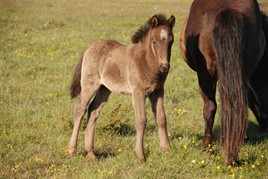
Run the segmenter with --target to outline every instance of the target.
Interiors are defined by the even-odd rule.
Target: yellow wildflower
[[[187,145],[185,145],[182,147],[186,150],[188,148]]]

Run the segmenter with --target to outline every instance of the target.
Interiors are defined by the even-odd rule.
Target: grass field
[[[211,152],[205,153],[201,151],[201,147],[204,124],[202,114],[202,102],[198,91],[196,75],[182,60],[178,46],[179,33],[183,20],[188,12],[192,1],[188,0],[134,0],[31,0],[0,0],[0,178],[252,178],[268,178],[268,133],[260,133],[254,116],[250,114],[248,133],[249,141],[241,148],[239,156],[244,165],[234,168],[226,166],[217,140],[214,140]],[[135,141],[134,114],[130,96],[124,96],[117,94],[112,94],[98,121],[95,139],[95,151],[98,157],[99,161],[90,161],[85,156],[84,149],[84,122],[80,131],[77,156],[69,158],[67,147],[72,132],[74,107],[76,100],[69,100],[69,85],[75,65],[83,51],[93,42],[98,39],[113,39],[125,44],[130,44],[131,35],[153,15],[160,12],[165,13],[168,17],[172,14],[176,17],[175,34],[175,42],[172,49],[171,69],[165,85],[165,105],[168,122],[168,128],[172,149],[171,153],[164,153],[160,151],[157,129],[148,104],[147,112],[148,122],[145,138],[145,152],[147,161],[141,164],[137,163],[133,150]],[[262,0],[262,10],[268,13],[268,4],[266,0]],[[213,133],[218,134],[218,117]]]

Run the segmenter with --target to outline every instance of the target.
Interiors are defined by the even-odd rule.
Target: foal
[[[163,151],[170,151],[170,145],[167,133],[166,120],[163,103],[164,93],[164,83],[168,73],[170,66],[171,49],[173,41],[173,34],[172,30],[175,23],[175,18],[173,15],[167,20],[164,15],[158,14],[149,19],[145,25],[139,28],[137,32],[132,37],[132,43],[129,47],[112,40],[103,40],[93,43],[86,51],[76,67],[71,86],[71,97],[74,98],[80,94],[80,99],[76,107],[74,117],[74,125],[69,147],[69,154],[72,155],[76,152],[78,133],[81,121],[86,111],[88,112],[88,121],[85,136],[85,149],[90,158],[95,158],[93,151],[94,147],[94,136],[96,121],[111,92],[118,92],[124,94],[131,94],[135,113],[136,122],[135,126],[136,130],[136,143],[134,151],[139,161],[144,161],[144,131],[146,126],[147,118],[146,120],[145,101],[146,97],[149,97],[153,113],[156,120],[159,132],[160,146]],[[93,96],[95,96],[93,100],[89,103]]]

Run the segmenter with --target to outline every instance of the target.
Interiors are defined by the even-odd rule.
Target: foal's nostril
[[[170,64],[167,64],[165,68],[168,69],[170,68]]]
[[[165,72],[169,72],[168,71],[170,67],[170,64],[168,63],[164,64],[162,64],[160,65],[161,71]]]

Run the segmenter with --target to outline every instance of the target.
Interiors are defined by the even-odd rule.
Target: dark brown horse
[[[259,64],[253,74],[251,78],[251,85],[253,89],[250,93],[249,98],[249,106],[251,110],[252,110],[258,121],[259,122],[261,131],[265,131],[268,127],[268,18],[263,12],[262,15],[262,25],[263,31],[265,35],[266,45],[265,52]]]
[[[163,151],[169,151],[170,145],[167,133],[166,122],[166,116],[164,110],[163,100],[164,96],[164,83],[168,73],[170,65],[170,61],[171,49],[173,41],[173,34],[172,30],[175,23],[175,17],[171,16],[168,20],[163,15],[159,14],[154,16],[132,36],[132,44],[128,46],[123,45],[115,41],[109,40],[98,41],[92,44],[86,51],[77,65],[71,86],[71,97],[77,97],[80,93],[80,99],[76,107],[74,117],[74,126],[73,131],[69,145],[69,154],[73,155],[76,150],[78,133],[81,121],[88,107],[88,122],[85,135],[85,149],[89,157],[95,158],[93,151],[94,147],[94,134],[96,121],[111,92],[117,92],[125,94],[131,94],[134,108],[135,110],[137,139],[136,140],[135,153],[139,161],[144,161],[144,146],[143,144],[144,132],[146,125],[145,102],[147,96],[150,100],[152,109],[158,127],[160,140],[160,146]],[[90,102],[94,96],[94,99]]]
[[[236,164],[239,150],[240,147],[243,143],[246,133],[248,113],[248,105],[255,109],[258,120],[263,121],[267,120],[267,93],[256,90],[265,85],[259,82],[258,77],[263,75],[264,71],[262,70],[261,74],[255,73],[257,68],[263,68],[258,64],[268,62],[264,62],[264,53],[266,44],[263,26],[264,17],[259,10],[259,6],[256,0],[194,0],[191,7],[190,12],[181,31],[180,46],[183,58],[192,69],[197,72],[199,87],[204,103],[203,112],[205,123],[205,127],[203,143],[203,148],[207,150],[212,142],[212,131],[217,105],[215,98],[217,80],[219,89],[221,113],[220,118],[221,127],[220,130],[220,141],[223,146],[225,155],[226,163],[232,165]],[[259,94],[263,94],[266,98],[266,102],[256,100]],[[257,85],[250,84],[250,77]],[[266,72],[266,90],[267,92],[267,69]],[[266,122],[260,123],[262,126]],[[254,74],[257,78],[253,78]]]

